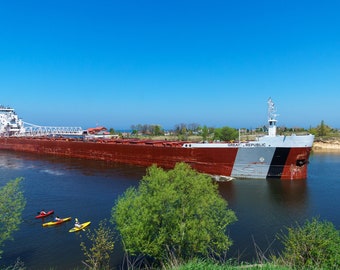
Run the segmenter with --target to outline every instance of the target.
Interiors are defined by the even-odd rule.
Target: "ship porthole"
[[[259,160],[260,162],[264,162],[265,158],[264,160],[264,157],[260,157]]]

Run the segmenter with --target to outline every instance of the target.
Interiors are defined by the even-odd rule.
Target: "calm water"
[[[111,209],[116,199],[130,186],[137,186],[139,181],[145,173],[145,168],[125,165],[111,165],[103,162],[89,161],[22,154],[0,151],[0,186],[4,185],[8,180],[18,177],[24,177],[23,186],[27,204],[23,214],[24,221],[21,225],[20,230],[14,234],[14,240],[6,242],[0,266],[12,264],[19,256],[28,269],[71,269],[82,266],[81,262],[83,258],[79,243],[85,239],[85,232],[69,233],[68,231],[73,225],[73,221],[61,225],[57,227],[42,227],[43,220],[35,220],[34,215],[43,208],[47,210],[54,209],[57,216],[77,218],[82,222],[92,221],[91,227],[95,228],[101,219],[110,218]],[[236,213],[238,221],[229,227],[229,233],[234,242],[228,256],[239,257],[243,260],[252,260],[255,256],[255,244],[263,251],[269,248],[273,250],[281,248],[279,244],[275,239],[275,235],[285,227],[315,216],[331,221],[339,230],[340,226],[339,196],[340,192],[340,155],[334,154],[313,154],[310,159],[309,178],[305,181],[255,180],[237,180],[219,184],[221,195],[228,200],[230,206]],[[113,265],[119,265],[122,258],[122,251],[117,243],[112,260]],[[45,222],[52,218],[46,218]]]

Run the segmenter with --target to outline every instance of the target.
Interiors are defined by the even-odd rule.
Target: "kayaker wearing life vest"
[[[46,215],[47,214],[44,210],[44,209],[40,211],[41,216],[42,215]]]
[[[75,227],[76,227],[80,228],[81,226],[81,225],[78,220],[79,219],[75,218]]]

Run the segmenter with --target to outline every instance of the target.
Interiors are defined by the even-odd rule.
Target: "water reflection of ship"
[[[228,228],[230,236],[234,243],[229,252],[231,257],[239,257],[243,260],[248,261],[252,261],[256,259],[257,250],[254,251],[255,246],[262,251],[267,250],[273,254],[280,250],[282,247],[277,239],[277,234],[281,232],[286,226],[290,226],[306,218],[308,214],[308,192],[306,180],[292,181],[281,181],[280,179],[262,180],[254,180],[245,179],[219,183],[219,192],[223,198],[228,201],[228,205],[235,213],[238,219],[235,223],[231,224]]]
[[[113,163],[95,160],[79,159],[47,155],[39,155],[23,152],[18,153],[10,151],[0,150],[0,167],[15,169],[21,169],[31,167],[36,169],[41,168],[40,172],[52,175],[62,175],[71,172],[76,171],[86,176],[91,176],[100,174],[106,177],[114,179],[128,179],[132,181],[134,186],[145,174],[145,168],[140,166],[131,165],[127,164]]]
[[[219,193],[228,203],[234,201],[235,195],[234,185],[234,181],[226,181],[224,182],[218,182],[218,187]]]
[[[220,195],[229,202],[232,203],[238,201],[244,201],[246,197],[248,202],[254,200],[258,205],[263,204],[274,204],[280,205],[289,209],[295,208],[296,209],[304,207],[308,199],[307,184],[307,180],[289,181],[281,181],[280,179],[262,180],[250,181],[247,179],[242,180],[236,180],[218,183],[219,191]],[[264,191],[267,189],[268,192]]]
[[[269,195],[270,201],[279,204],[284,204],[282,205],[291,211],[300,211],[306,208],[306,202],[308,201],[307,182],[306,180],[292,181],[277,181],[274,180],[266,182],[268,183]]]
[[[20,169],[23,167],[24,167],[22,160],[20,158],[8,159],[7,154],[8,156],[8,152],[6,151],[2,151],[4,152],[0,152],[0,168],[3,168]]]

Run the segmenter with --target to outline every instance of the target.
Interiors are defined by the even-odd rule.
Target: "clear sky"
[[[196,123],[213,127],[231,126],[237,128],[253,128],[267,124],[267,101],[270,96],[274,101],[279,115],[277,124],[289,127],[315,127],[323,120],[331,127],[340,129],[340,1],[288,0],[249,1],[181,0],[128,0],[124,1],[50,0],[18,1],[0,1],[0,104],[13,107],[24,121],[38,125],[91,127],[100,126],[117,129],[128,129],[135,124],[158,124],[167,129],[181,123]]]

